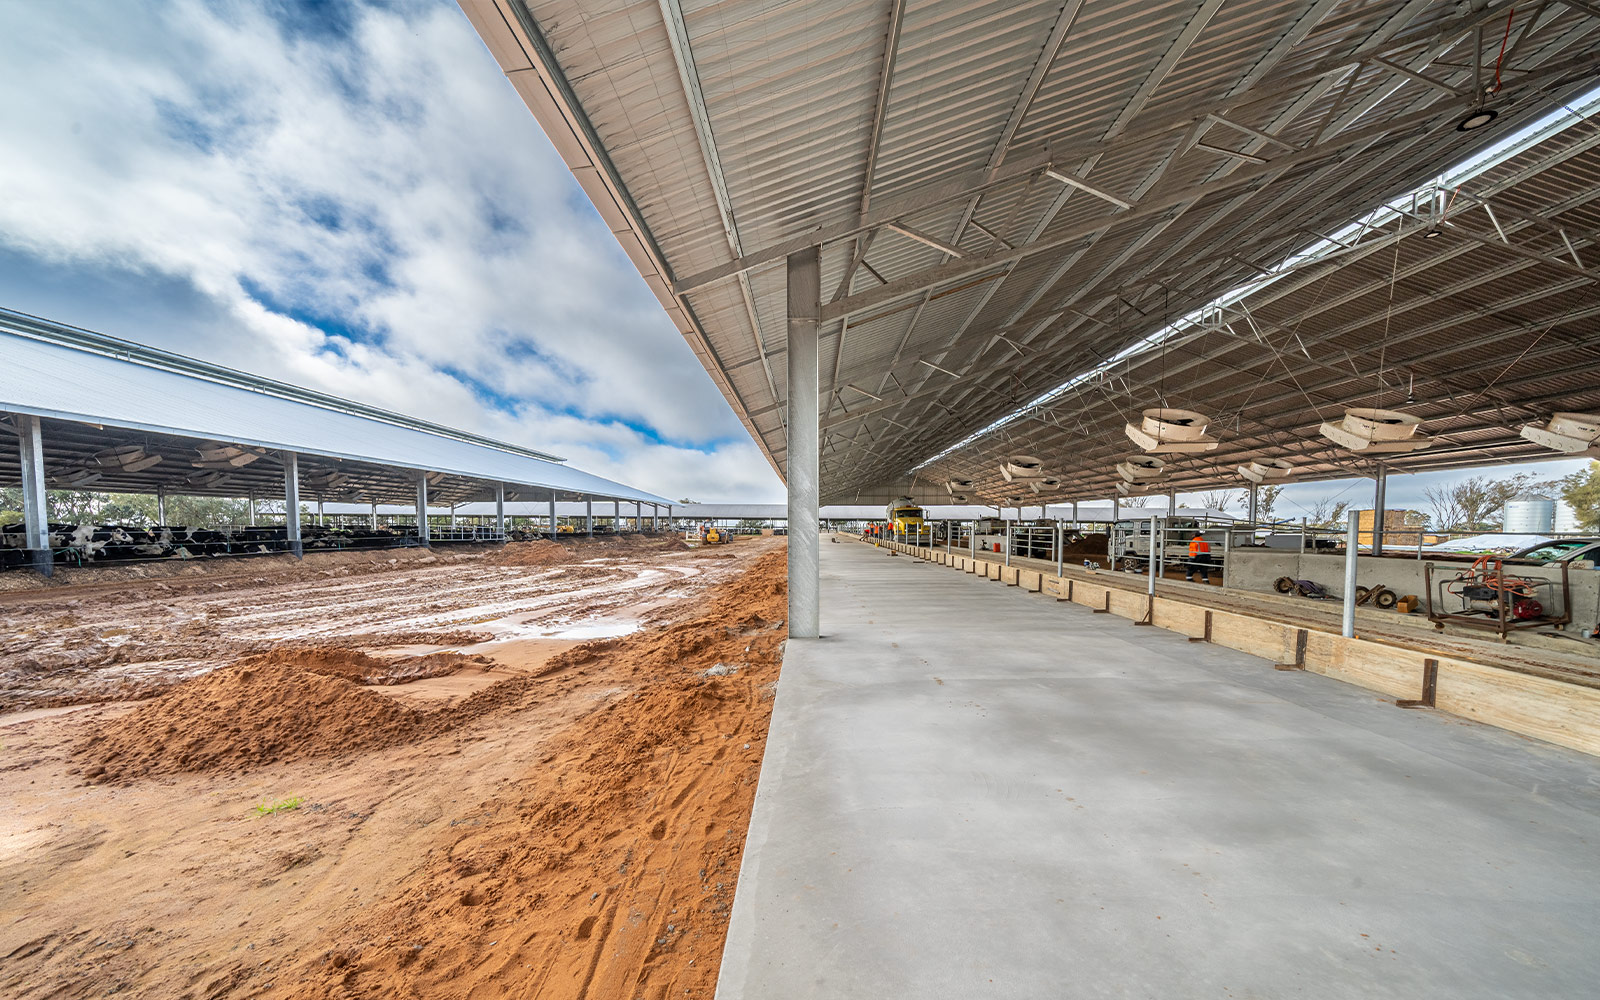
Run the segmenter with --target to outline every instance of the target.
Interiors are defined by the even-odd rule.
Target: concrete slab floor
[[[1600,988],[1600,760],[1436,713],[1401,710],[1373,693],[1310,673],[1274,671],[1268,662],[853,542],[822,543],[823,639],[788,644],[717,993],[720,1000],[821,998],[1122,997],[1593,997]]]

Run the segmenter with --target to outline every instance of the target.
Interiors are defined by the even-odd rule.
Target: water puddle
[[[521,626],[532,631],[523,633],[531,637],[581,641],[622,637],[638,631],[640,626],[637,621],[602,620],[577,622],[565,624],[544,623]]]

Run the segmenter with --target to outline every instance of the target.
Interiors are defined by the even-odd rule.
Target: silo
[[[1554,528],[1555,502],[1545,496],[1526,494],[1505,503],[1504,532],[1513,533],[1549,534]]]
[[[1553,530],[1558,533],[1577,533],[1582,530],[1575,511],[1564,499],[1555,503],[1554,524]]]

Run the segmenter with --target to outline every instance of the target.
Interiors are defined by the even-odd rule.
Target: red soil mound
[[[355,650],[334,646],[315,646],[298,648],[282,648],[242,658],[236,666],[288,666],[324,676],[344,678],[364,685],[395,685],[426,678],[451,674],[468,665],[488,666],[494,662],[486,657],[449,652],[430,653],[423,656],[383,659]]]
[[[227,667],[181,684],[164,695],[103,725],[76,749],[86,761],[84,775],[91,780],[120,781],[161,773],[234,769],[389,745],[413,739],[427,731],[429,715],[362,688],[347,679],[325,676],[279,663]]]
[[[290,994],[305,1000],[344,997],[464,998],[481,996],[711,998],[717,975],[777,677],[785,616],[785,561],[781,551],[762,556],[741,578],[708,594],[709,602],[693,620],[625,637],[579,645],[550,660],[543,684],[584,677],[623,690],[551,738],[549,756],[502,795],[480,803],[474,824],[421,862],[399,895],[374,906],[331,935],[330,948],[297,969]],[[473,699],[506,698],[541,681],[518,677],[482,692]]]

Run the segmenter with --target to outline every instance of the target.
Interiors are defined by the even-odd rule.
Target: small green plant
[[[289,811],[299,808],[304,800],[302,796],[291,797],[270,805],[265,803],[256,806],[255,811],[258,816],[270,815],[285,811]]]

